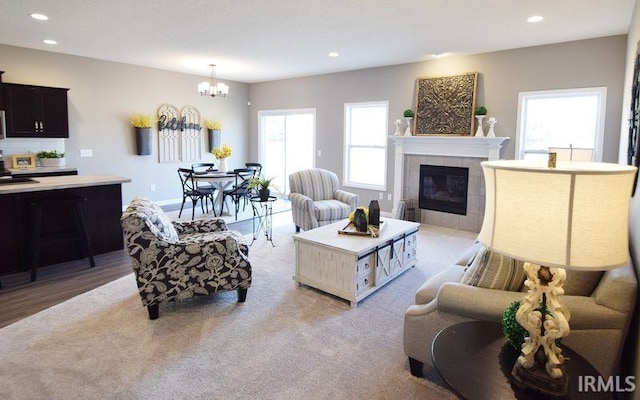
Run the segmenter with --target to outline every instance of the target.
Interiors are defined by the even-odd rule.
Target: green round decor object
[[[525,338],[528,336],[528,331],[520,325],[516,319],[516,313],[520,305],[520,301],[514,301],[508,306],[503,315],[502,322],[502,330],[510,345],[514,347],[516,350],[520,350]]]

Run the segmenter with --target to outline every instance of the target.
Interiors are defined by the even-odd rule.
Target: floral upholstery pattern
[[[239,301],[244,301],[245,292],[251,285],[251,267],[248,257],[249,250],[246,241],[239,232],[228,230],[225,223],[222,219],[197,220],[186,222],[171,221],[158,205],[147,199],[139,197],[132,201],[121,217],[121,223],[143,305],[148,307],[151,319],[157,318],[158,305],[162,302],[209,295],[218,291],[239,290]]]

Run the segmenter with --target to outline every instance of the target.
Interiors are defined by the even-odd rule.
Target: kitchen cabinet
[[[67,93],[68,89],[27,85],[2,83],[4,95],[6,116],[6,137],[12,137],[65,138],[69,138]]]

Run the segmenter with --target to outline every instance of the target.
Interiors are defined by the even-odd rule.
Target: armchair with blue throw
[[[143,305],[147,307],[150,319],[158,318],[160,303],[209,295],[219,291],[238,290],[238,302],[244,302],[252,280],[251,267],[248,257],[248,247],[246,241],[239,232],[228,230],[223,219],[203,219],[186,222],[171,221],[159,206],[147,199],[139,197],[133,199],[121,217],[121,223]]]
[[[292,173],[289,177],[290,193],[288,197],[291,202],[293,221],[298,232],[302,229],[306,231],[347,218],[351,212],[358,206],[358,196],[354,194],[339,189],[339,183],[337,175],[330,171],[322,169],[309,169]]]

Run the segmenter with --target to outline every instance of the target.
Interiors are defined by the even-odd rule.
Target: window
[[[386,150],[388,122],[388,101],[379,101],[378,102],[350,103],[345,103],[345,151],[344,156],[345,164],[344,185],[354,187],[377,190],[386,190],[386,164],[387,154]]]
[[[519,93],[518,124],[518,130],[516,140],[516,159],[532,159],[541,158],[546,159],[549,147],[581,148],[594,149],[594,161],[602,161],[602,145],[604,130],[606,95],[606,87],[598,87],[562,90],[554,90]]]
[[[293,109],[291,110],[258,111],[259,127],[259,154],[259,160],[263,164],[262,175],[267,178],[274,178],[273,182],[282,194],[289,194],[288,177],[291,173],[304,169],[313,168],[314,164],[315,118],[315,109]]]

